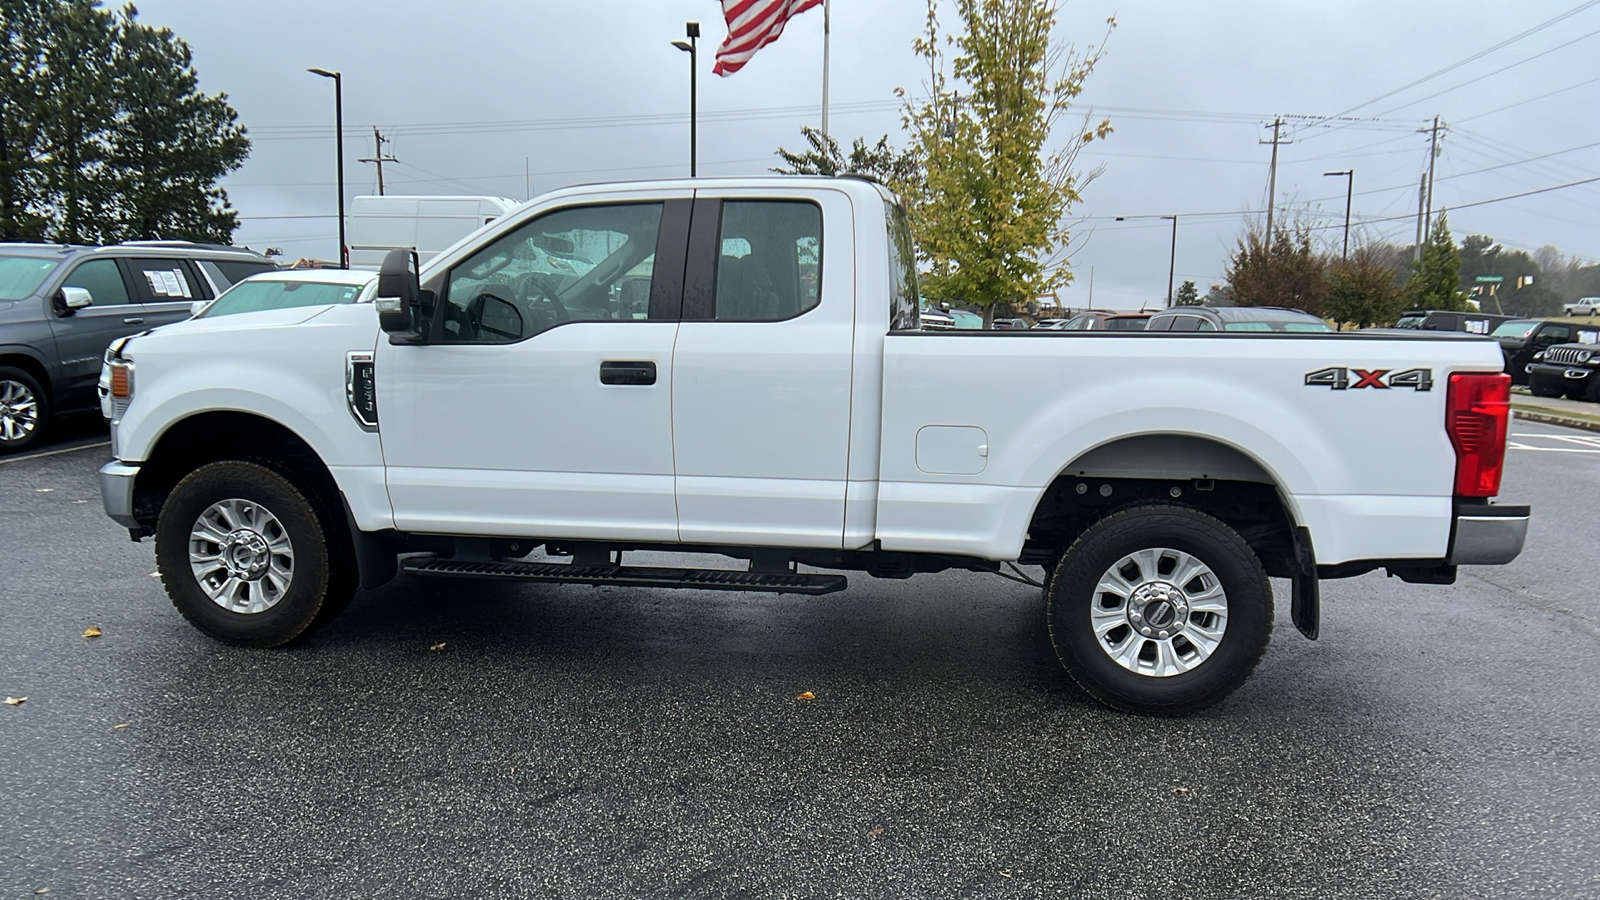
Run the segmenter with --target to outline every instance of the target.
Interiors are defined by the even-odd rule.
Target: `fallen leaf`
[[[113,725],[112,727],[114,730],[127,728],[132,722],[123,722]]]
[[[430,646],[430,651],[440,651],[446,648],[446,642],[441,642]]]
[[[102,636],[103,632],[99,627],[92,626],[83,631],[83,638],[96,638]]]
[[[38,489],[34,489],[38,492],[52,492],[55,490],[51,488],[42,488]]]
[[[998,874],[1003,877],[1008,878],[1008,879],[1012,877],[1011,873],[1006,870],[999,870]]]
[[[875,826],[866,833],[870,836],[876,836],[880,835],[884,832],[884,828],[881,826]]]
[[[154,571],[156,572],[149,573],[149,577],[158,578],[160,577],[160,571]]]
[[[48,887],[43,887],[38,889],[33,892],[36,895],[41,895],[50,893],[51,889]]]
[[[14,698],[14,697],[7,696],[4,702],[8,705],[19,706],[27,701],[27,697]]]
[[[799,694],[795,697],[796,700],[805,701],[810,701],[815,699],[814,693],[810,691],[806,691]]]
[[[1190,788],[1186,787],[1175,787],[1172,792],[1176,795],[1182,796],[1190,794]]]

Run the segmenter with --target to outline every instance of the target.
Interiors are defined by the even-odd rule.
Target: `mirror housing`
[[[93,301],[91,293],[88,289],[77,287],[62,287],[59,292],[53,304],[54,309],[59,316],[68,316],[81,309],[91,306]]]
[[[210,301],[202,300],[195,300],[190,307],[190,314],[191,318],[198,316],[210,305]]]
[[[421,291],[413,252],[402,249],[388,251],[379,270],[378,283],[374,305],[378,313],[380,329],[392,336],[414,335],[420,324],[418,312]]]

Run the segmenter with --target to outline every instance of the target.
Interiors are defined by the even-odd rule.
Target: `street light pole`
[[[336,135],[338,210],[339,256],[340,268],[348,268],[348,261],[346,245],[344,194],[344,161],[342,139],[342,72],[312,67],[308,72],[334,80],[336,93]]]
[[[1344,233],[1342,258],[1348,259],[1348,252],[1349,230],[1351,211],[1351,202],[1353,195],[1353,169],[1324,173],[1324,176],[1341,176],[1347,178],[1347,201],[1344,226]]]
[[[1178,217],[1176,214],[1169,216],[1160,216],[1164,219],[1170,219],[1173,224],[1172,230],[1171,251],[1169,262],[1169,289],[1166,306],[1170,309],[1173,305],[1173,286],[1175,271],[1175,257]]]
[[[690,161],[691,177],[697,177],[697,39],[700,35],[699,22],[686,22],[686,33],[687,41],[682,40],[674,41],[673,46],[690,54],[691,79],[690,128]]]

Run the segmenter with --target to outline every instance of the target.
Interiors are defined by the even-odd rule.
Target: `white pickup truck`
[[[1522,550],[1529,508],[1490,503],[1499,490],[1508,419],[1508,386],[1497,344],[1477,337],[1292,333],[922,331],[909,228],[892,195],[860,178],[737,178],[578,187],[543,196],[470,235],[417,272],[399,251],[386,260],[374,301],[197,318],[118,342],[107,354],[115,460],[100,472],[106,512],[138,539],[153,535],[162,579],[177,608],[200,630],[230,644],[270,647],[294,640],[337,616],[355,591],[407,575],[813,594],[844,589],[843,569],[891,579],[950,569],[988,571],[1043,566],[1050,637],[1065,669],[1090,694],[1122,710],[1171,715],[1210,706],[1242,683],[1265,650],[1274,619],[1270,576],[1291,579],[1291,620],[1310,638],[1318,633],[1318,581],[1383,569],[1410,582],[1452,584],[1458,565],[1503,565]],[[623,555],[649,549],[708,555],[707,569],[627,565]]]

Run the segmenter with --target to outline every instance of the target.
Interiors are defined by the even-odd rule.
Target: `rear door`
[[[189,318],[193,301],[209,299],[209,291],[204,280],[188,260],[177,258],[145,257],[124,260],[140,305],[145,327],[154,327]]]
[[[842,546],[848,471],[855,302],[853,217],[850,198],[842,193],[773,189],[755,197],[747,190],[715,189],[696,191],[682,321],[674,354],[673,433],[679,530],[683,542],[833,548]]]

